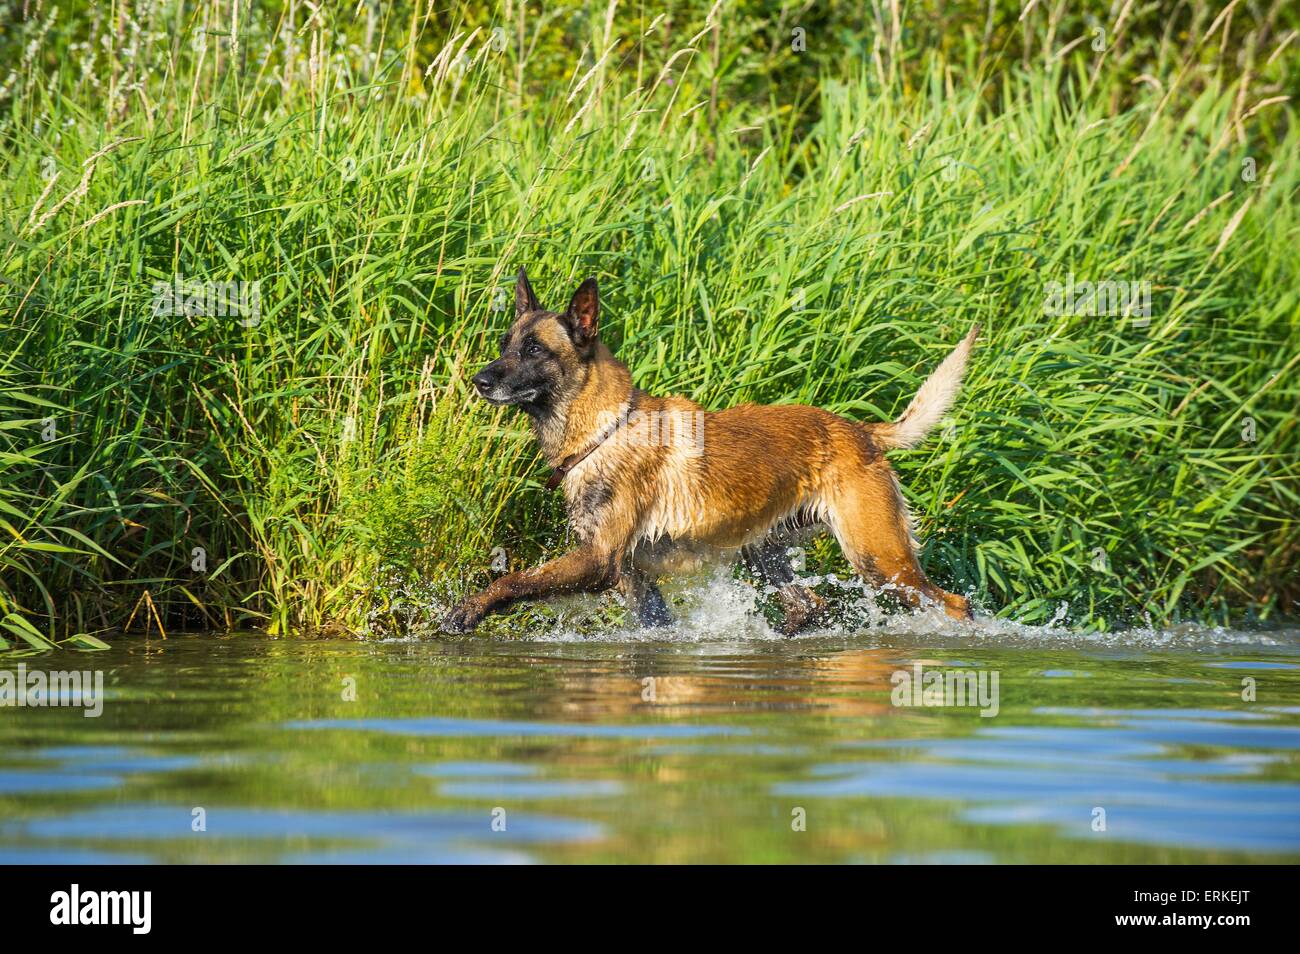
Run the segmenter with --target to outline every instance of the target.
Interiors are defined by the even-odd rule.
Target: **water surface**
[[[909,634],[903,623],[890,631],[796,639],[656,640],[628,633],[601,640],[314,642],[214,636],[120,641],[108,652],[26,658],[27,667],[103,669],[108,695],[100,718],[84,718],[80,709],[0,709],[0,862],[1084,862],[1088,863],[1296,861],[1300,856],[1300,658],[1297,633],[1247,634],[1195,630],[1100,638],[1006,632]],[[900,707],[891,702],[894,675],[921,667],[999,674],[997,715],[983,718],[975,707]]]

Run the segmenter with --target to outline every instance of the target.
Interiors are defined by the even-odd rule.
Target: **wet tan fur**
[[[706,560],[732,560],[776,531],[800,523],[826,526],[836,537],[853,568],[872,584],[896,583],[903,598],[914,605],[923,597],[940,603],[951,617],[970,618],[967,600],[930,584],[918,562],[909,516],[893,471],[884,454],[893,423],[862,424],[814,407],[744,405],[704,415],[702,456],[648,437],[656,412],[699,413],[700,406],[682,397],[654,397],[636,391],[637,414],[612,438],[603,442],[564,477],[562,487],[578,548],[537,568],[504,576],[457,609],[469,625],[518,601],[562,593],[599,591],[619,584],[633,600],[658,577],[688,569]],[[599,340],[588,358],[575,349],[560,318],[548,312],[529,312],[518,317],[506,341],[529,331],[545,343],[562,367],[561,412],[536,427],[544,458],[553,467],[593,446],[604,423],[626,408],[634,390],[629,371]]]

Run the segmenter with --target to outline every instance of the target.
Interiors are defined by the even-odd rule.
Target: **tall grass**
[[[932,13],[885,6],[861,22],[851,4],[810,11],[739,3],[483,9],[226,3],[114,4],[54,17],[39,3],[6,25],[0,164],[8,181],[0,246],[0,627],[28,644],[118,630],[263,627],[277,634],[348,630],[400,615],[392,595],[417,580],[457,591],[564,546],[561,505],[540,489],[542,466],[519,418],[473,401],[464,383],[506,326],[503,291],[522,262],[549,304],[590,273],[602,280],[605,335],[647,390],[686,393],[713,408],[744,401],[812,403],[865,420],[894,416],[932,366],[973,322],[986,329],[952,423],[936,440],[894,459],[921,525],[930,575],[991,611],[1033,623],[1067,610],[1075,624],[1270,619],[1295,610],[1298,500],[1297,141],[1290,101],[1298,63],[1293,9],[1129,4],[1092,22],[1054,7],[967,4]],[[1151,321],[1045,310],[1048,281],[1149,283]],[[256,318],[159,312],[155,283],[184,280],[260,282]]]

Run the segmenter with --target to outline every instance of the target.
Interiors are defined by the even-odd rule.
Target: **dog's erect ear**
[[[596,279],[588,278],[577,289],[569,305],[565,316],[575,339],[579,343],[587,343],[596,337],[598,327],[599,301]]]
[[[515,297],[516,319],[526,313],[542,309],[529,282],[524,267],[518,271],[515,289]]]

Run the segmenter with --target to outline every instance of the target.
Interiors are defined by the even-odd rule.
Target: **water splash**
[[[1057,647],[1111,650],[1275,648],[1300,650],[1300,629],[1244,630],[1188,622],[1163,628],[1149,624],[1106,632],[1073,627],[1068,602],[1062,602],[1047,623],[1030,623],[979,613],[974,621],[953,620],[935,603],[911,610],[898,606],[895,584],[875,587],[858,578],[843,579],[834,574],[801,577],[801,582],[827,595],[834,608],[828,621],[789,638],[772,626],[764,611],[775,591],[736,578],[730,567],[716,566],[663,585],[675,621],[666,627],[637,626],[617,595],[565,597],[504,617],[488,618],[474,636],[546,643],[580,642],[705,644],[802,641],[851,640],[857,645],[907,645]],[[372,612],[365,636],[382,640],[417,640],[442,637],[437,623],[456,602],[453,585],[409,580],[390,572],[377,589],[383,593],[383,609]]]

